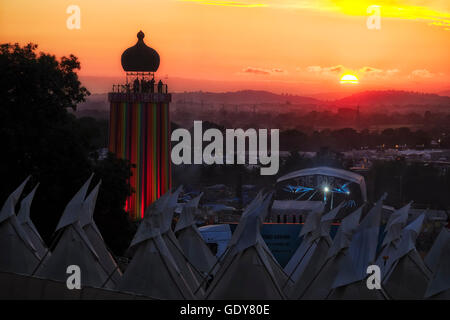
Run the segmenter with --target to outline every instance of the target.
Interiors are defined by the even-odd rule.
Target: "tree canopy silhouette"
[[[78,120],[70,111],[76,109],[77,104],[84,101],[89,92],[79,81],[77,72],[80,68],[80,63],[74,55],[63,57],[59,60],[53,55],[46,53],[37,53],[37,45],[33,44],[22,46],[15,44],[0,44],[0,133],[3,151],[0,160],[0,175],[2,179],[0,186],[0,201],[4,201],[26,176],[33,175],[25,194],[35,183],[40,182],[31,210],[31,217],[48,245],[52,234],[66,204],[92,172],[97,172],[94,182],[103,179],[95,215],[99,227],[105,234],[105,240],[118,255],[125,249],[132,234],[132,226],[123,209],[129,190],[126,183],[131,173],[129,162],[117,159],[110,155],[103,160],[99,160],[95,149],[99,145],[92,142],[92,130],[87,127],[88,123],[95,127],[95,122]]]

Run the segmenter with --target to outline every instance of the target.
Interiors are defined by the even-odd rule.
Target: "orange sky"
[[[359,76],[358,89],[403,89],[433,92],[450,90],[450,0],[429,1],[425,0],[354,1],[344,0],[253,0],[233,1],[197,0],[53,0],[1,0],[0,5],[0,42],[38,43],[39,49],[60,56],[72,53],[79,57],[82,65],[80,75],[92,92],[106,91],[110,84],[124,75],[120,63],[121,52],[136,42],[136,33],[143,29],[146,43],[158,51],[161,57],[161,65],[157,75],[167,78],[172,91],[188,90],[219,91],[243,89],[264,89],[272,91],[305,94],[351,90],[338,82],[342,74],[348,72]],[[366,25],[367,7],[373,4],[381,5],[381,30],[369,30]],[[66,8],[70,5],[78,5],[81,10],[81,30],[69,30],[66,26],[67,15]]]

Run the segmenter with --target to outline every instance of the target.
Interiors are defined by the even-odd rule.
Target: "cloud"
[[[412,71],[409,77],[413,79],[426,79],[433,78],[434,76],[434,74],[426,69],[417,69]]]
[[[346,68],[342,65],[338,65],[336,66],[327,67],[315,66],[308,66],[306,69],[307,72],[319,74],[324,74],[328,75],[339,74],[345,71]]]
[[[369,66],[365,66],[359,69],[359,73],[363,75],[368,77],[379,78],[385,78],[390,77],[399,73],[399,69],[390,69],[386,70],[374,68]]]
[[[242,73],[249,74],[266,75],[277,74],[281,74],[286,73],[286,71],[282,69],[278,68],[266,69],[254,67],[247,67],[242,70]]]
[[[248,0],[244,1],[210,0],[177,0],[179,1],[207,5],[249,8],[254,7],[262,7],[282,9],[291,9],[308,10],[326,12],[336,12],[342,14],[353,16],[368,16],[367,8],[374,4],[374,0],[360,0],[356,1],[348,0]],[[381,18],[392,18],[404,20],[411,20],[424,22],[431,26],[439,27],[450,32],[450,6],[448,0],[378,0],[375,4],[380,6],[381,10]]]
[[[341,75],[345,73],[354,73],[360,76],[370,78],[385,78],[393,76],[399,73],[399,69],[387,69],[387,70],[375,68],[374,67],[366,66],[359,68],[360,69],[349,68],[342,65],[337,65],[329,67],[315,66],[310,66],[306,67],[306,71],[317,75],[328,76],[334,76]],[[301,69],[297,68],[298,71],[301,71]]]

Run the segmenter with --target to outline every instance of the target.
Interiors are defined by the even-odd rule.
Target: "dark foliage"
[[[11,191],[15,189],[26,176],[32,175],[32,179],[24,193],[27,193],[37,182],[41,183],[32,206],[32,218],[44,239],[49,243],[55,227],[67,203],[93,171],[97,172],[99,177],[103,179],[96,215],[100,229],[105,232],[108,244],[117,253],[122,252],[124,239],[120,236],[127,238],[126,230],[131,225],[126,219],[126,215],[123,209],[127,193],[126,180],[129,175],[129,165],[110,156],[101,161],[95,160],[96,155],[95,150],[105,142],[94,139],[98,134],[97,124],[88,119],[77,120],[69,110],[75,110],[78,103],[84,101],[89,92],[80,82],[76,72],[81,67],[78,59],[72,55],[58,60],[52,55],[44,53],[37,53],[37,46],[33,44],[22,46],[18,44],[1,44],[0,49],[0,125],[0,132],[2,151],[0,173],[2,180],[0,187],[0,201],[4,201]],[[110,235],[117,232],[117,238]]]

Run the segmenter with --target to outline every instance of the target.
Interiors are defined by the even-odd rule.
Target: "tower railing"
[[[149,80],[145,82],[141,82],[137,85],[131,83],[123,84],[113,84],[112,88],[112,92],[117,93],[162,93],[167,94],[168,92],[168,88],[167,84],[160,84],[156,83],[152,84]]]

